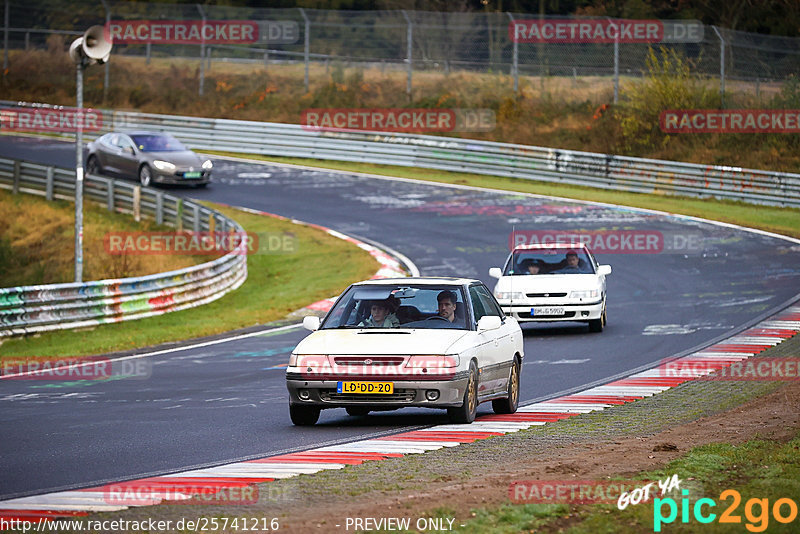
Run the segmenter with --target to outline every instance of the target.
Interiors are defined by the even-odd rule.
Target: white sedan
[[[590,332],[601,332],[606,324],[606,276],[612,272],[611,265],[599,265],[589,249],[583,244],[564,245],[558,244],[534,244],[517,246],[509,256],[503,269],[496,267],[489,269],[490,276],[498,279],[494,292],[505,313],[521,322],[577,321],[588,322]]]
[[[286,381],[290,396],[290,418],[295,425],[314,425],[323,408],[345,408],[350,415],[365,415],[371,411],[391,410],[410,406],[447,409],[451,422],[471,423],[481,402],[491,401],[495,413],[512,414],[518,407],[523,350],[522,332],[516,320],[505,315],[499,304],[485,285],[478,280],[446,278],[399,278],[360,282],[349,287],[339,298],[321,323],[318,317],[306,317],[302,324],[313,333],[300,342],[292,353],[286,373]]]

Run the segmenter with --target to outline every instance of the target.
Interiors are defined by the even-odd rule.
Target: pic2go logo
[[[798,514],[798,507],[796,502],[788,498],[782,498],[775,500],[770,511],[769,499],[750,498],[745,504],[744,511],[747,522],[744,527],[751,532],[763,532],[768,528],[770,513],[777,522],[784,524],[790,523],[796,519]],[[689,491],[684,489],[680,507],[681,517],[681,522],[685,524],[690,523],[690,508],[696,521],[704,524],[713,523],[718,516],[709,509],[717,506],[716,502],[709,498],[698,499],[693,506],[689,503]],[[673,523],[677,519],[678,511],[678,505],[673,498],[654,498],[654,532],[661,532],[663,524]],[[729,489],[722,492],[719,497],[719,501],[725,501],[730,498],[732,502],[719,517],[718,522],[722,524],[742,524],[742,517],[735,512],[742,500],[740,493],[736,490]],[[667,516],[663,515],[665,506],[669,510]]]

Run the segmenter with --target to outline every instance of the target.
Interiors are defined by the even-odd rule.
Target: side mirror
[[[478,322],[477,327],[478,331],[480,332],[497,329],[502,325],[502,319],[498,316],[492,316],[488,315],[480,318]]]
[[[494,278],[499,279],[502,277],[502,270],[498,267],[493,267],[489,269],[489,276]]]
[[[312,315],[313,316],[305,316],[302,323],[304,328],[312,332],[318,330],[320,325],[320,318]]]
[[[611,265],[600,265],[598,268],[598,274],[603,275],[610,275],[612,271],[612,269]]]

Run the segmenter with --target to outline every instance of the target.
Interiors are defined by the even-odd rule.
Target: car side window
[[[478,320],[486,314],[484,309],[483,304],[477,292],[477,287],[472,285],[469,289],[470,300],[472,304],[475,322],[477,323]]]
[[[505,315],[494,298],[486,287],[482,285],[477,285],[470,288],[471,294],[473,290],[478,297],[482,305],[484,311],[484,315],[491,315],[498,316],[504,319]]]

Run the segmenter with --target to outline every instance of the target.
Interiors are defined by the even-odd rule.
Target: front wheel
[[[147,187],[151,185],[152,179],[152,172],[150,168],[147,164],[141,166],[139,173],[139,178],[140,182],[143,187]]]
[[[448,409],[448,414],[450,419],[453,423],[464,424],[468,424],[474,421],[476,416],[478,403],[477,394],[478,389],[477,370],[473,361],[470,365],[468,383],[464,394],[462,406]]]
[[[589,331],[593,333],[597,333],[602,332],[606,324],[606,313],[604,309],[600,318],[589,321]]]
[[[86,175],[97,175],[102,173],[102,169],[98,161],[96,156],[92,155],[87,159],[86,170]]]
[[[512,414],[516,412],[518,407],[519,401],[520,371],[519,361],[515,358],[512,367],[508,384],[507,397],[500,399],[496,399],[492,401],[492,405],[493,411],[497,414]]]
[[[318,421],[320,414],[320,408],[312,406],[289,404],[290,417],[294,425],[301,426],[312,426]]]

